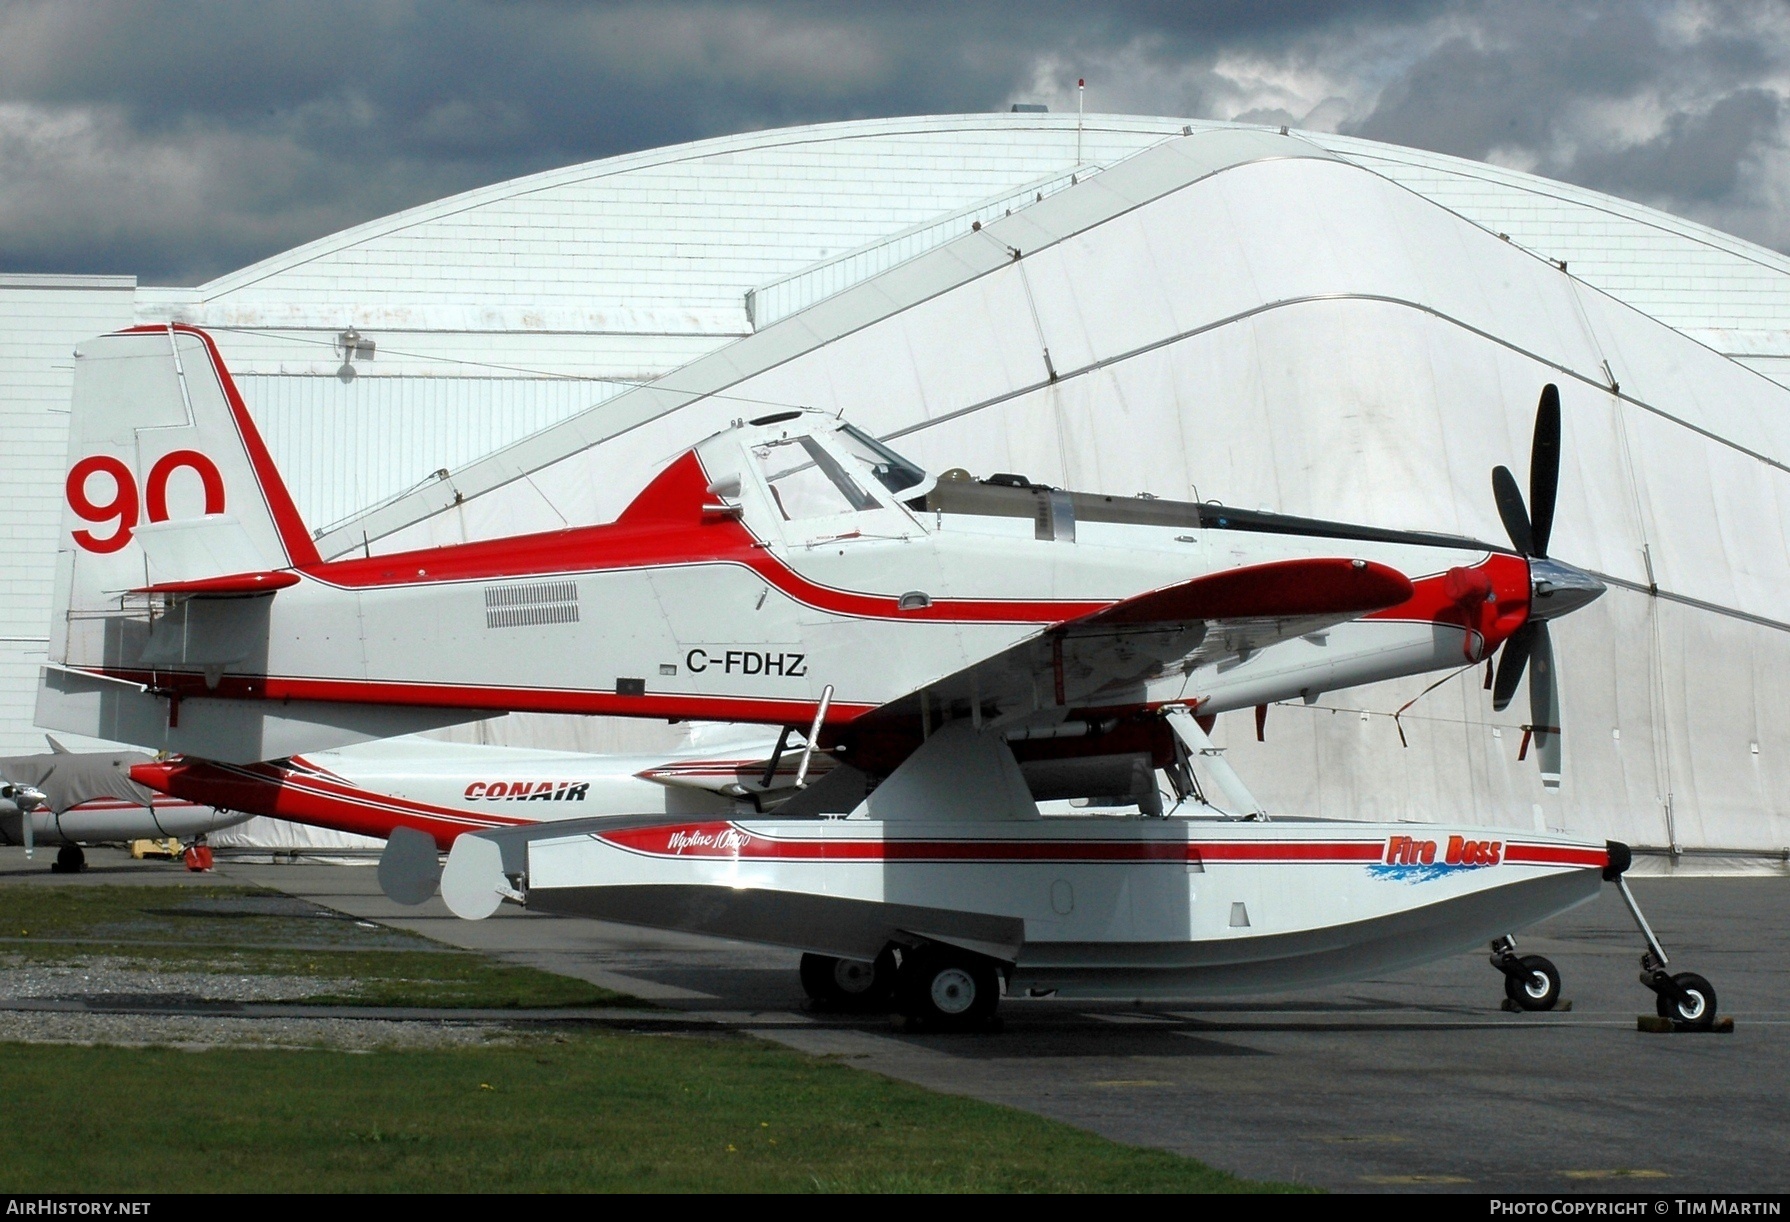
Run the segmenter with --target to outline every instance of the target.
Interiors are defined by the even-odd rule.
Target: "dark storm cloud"
[[[1761,161],[1783,147],[1783,79],[1790,43],[1784,8],[1759,4],[1559,4],[1500,5],[1416,59],[1383,90],[1371,112],[1342,128],[1352,134],[1469,157],[1514,163],[1537,172],[1719,223],[1736,221],[1759,200]],[[1754,219],[1749,237],[1780,244],[1789,233]]]
[[[1322,3],[1070,5],[838,5],[322,3],[12,5],[0,61],[0,93],[11,100],[121,106],[147,131],[202,117],[255,126],[282,126],[300,112],[319,139],[337,125],[364,138],[400,146],[435,139],[481,151],[512,146],[517,138],[633,148],[712,133],[713,124],[830,116],[842,105],[871,112],[987,107],[1026,78],[1038,53],[1054,49],[1099,49],[1141,40],[1159,57],[1209,56],[1214,47],[1283,39],[1288,31],[1330,28],[1344,10]],[[1435,7],[1414,1],[1365,6],[1354,13],[1389,15]]]
[[[1747,88],[1728,94],[1702,113],[1672,114],[1660,135],[1627,148],[1590,150],[1572,160],[1573,177],[1617,194],[1662,196],[1684,205],[1728,200],[1740,185],[1741,166],[1766,148],[1779,146],[1784,106],[1782,99],[1763,89]]]
[[[477,184],[618,152],[755,127],[861,115],[991,107],[1027,65],[1021,47],[980,48],[949,9],[844,19],[823,9],[683,5],[434,4],[12,4],[0,9],[0,267],[49,270],[134,270],[150,279],[194,280],[349,224]]]
[[[1623,98],[1659,72],[1664,53],[1650,19],[1638,6],[1578,8],[1545,4],[1522,8],[1520,20],[1501,22],[1495,30],[1474,29],[1450,38],[1416,61],[1386,89],[1370,116],[1351,127],[1352,134],[1480,159],[1501,148],[1534,148],[1548,141],[1566,100],[1573,97]]]
[[[1328,127],[1469,156],[1496,158],[1758,228],[1763,155],[1780,145],[1779,72],[1790,35],[1743,7],[1691,3],[1486,5],[1437,0],[1385,0],[1381,3],[880,4],[554,3],[0,3],[0,270],[134,271],[150,282],[194,282],[356,222],[489,181],[636,149],[749,129],[866,116],[1003,109],[1013,99],[1072,105],[1075,77],[1091,78],[1090,108]],[[1627,127],[1608,118],[1627,106],[1649,120]]]

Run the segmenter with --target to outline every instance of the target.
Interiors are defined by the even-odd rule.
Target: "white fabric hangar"
[[[931,466],[1010,471],[1079,490],[1205,500],[1504,541],[1488,478],[1499,462],[1525,476],[1535,401],[1544,382],[1561,387],[1565,454],[1552,554],[1606,576],[1611,592],[1555,626],[1566,748],[1566,784],[1551,794],[1517,753],[1526,703],[1494,715],[1476,669],[1463,672],[1391,719],[1426,683],[1328,693],[1269,711],[1264,744],[1244,717],[1219,727],[1236,766],[1272,807],[1294,813],[1549,827],[1652,846],[1657,864],[1782,869],[1790,835],[1790,728],[1771,697],[1790,674],[1789,391],[1777,383],[1790,338],[1790,261],[1648,209],[1502,170],[1365,142],[1169,120],[990,115],[878,121],[731,137],[522,179],[363,226],[195,290],[135,289],[124,323],[174,318],[214,328],[326,554],[486,536],[495,517],[543,528],[610,517],[680,447],[761,404],[832,407]],[[482,729],[485,739],[547,746],[613,746],[663,732],[513,717]],[[36,440],[45,505],[57,506],[62,453]],[[23,693],[7,735],[35,746]],[[48,567],[52,536],[20,565]],[[0,303],[32,290],[0,285]],[[23,630],[29,607],[5,608]]]

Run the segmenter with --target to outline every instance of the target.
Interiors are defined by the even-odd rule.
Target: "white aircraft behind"
[[[821,780],[834,766],[826,755],[806,753],[760,727],[692,726],[691,744],[663,751],[603,754],[451,743],[411,735],[250,765],[136,755],[129,770],[130,783],[157,791],[166,800],[263,816],[389,841],[380,879],[392,898],[414,905],[435,892],[431,862],[463,833],[611,816],[653,814],[671,817],[725,818],[753,814],[795,793],[797,776]],[[410,867],[393,866],[391,858],[410,847]],[[396,883],[408,867],[417,881]]]
[[[249,813],[228,812],[149,788],[131,779],[131,768],[153,761],[150,755],[132,751],[72,752],[50,737],[50,753],[0,758],[0,843],[24,845],[29,860],[38,844],[59,846],[54,872],[77,872],[85,865],[84,845],[148,839],[191,841],[248,819]],[[196,866],[203,859],[195,856],[188,863]]]

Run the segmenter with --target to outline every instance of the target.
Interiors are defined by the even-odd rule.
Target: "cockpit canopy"
[[[900,503],[924,496],[937,482],[921,467],[859,429],[823,412],[791,411],[761,418],[737,428],[738,441],[785,522],[801,522],[888,509],[899,511]],[[725,458],[705,445],[705,462],[713,472]],[[725,434],[711,441],[724,443]]]

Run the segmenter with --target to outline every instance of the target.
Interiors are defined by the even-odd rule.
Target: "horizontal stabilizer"
[[[268,593],[298,584],[299,576],[289,571],[257,571],[183,581],[164,582],[135,589],[133,593],[149,593],[226,596]]]
[[[148,585],[156,587],[266,569],[271,558],[263,548],[258,547],[241,521],[231,514],[210,514],[197,517],[139,524],[133,534],[144,553]]]
[[[172,698],[143,686],[55,666],[41,669],[36,712],[37,725],[129,744],[152,751],[176,753],[229,763],[252,763],[489,718],[498,714],[488,711],[312,701],[258,702],[202,697]]]

